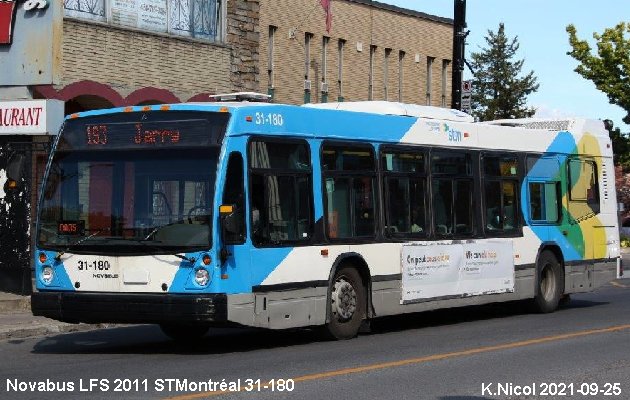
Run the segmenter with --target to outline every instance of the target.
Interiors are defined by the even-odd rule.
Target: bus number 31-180
[[[83,271],[83,270],[87,271],[91,270],[96,271],[106,271],[110,269],[110,265],[109,261],[105,260],[95,260],[91,262],[83,260],[80,260],[77,262],[78,270]]]
[[[255,123],[258,125],[264,125],[283,126],[283,118],[282,114],[274,113],[269,113],[255,112]]]

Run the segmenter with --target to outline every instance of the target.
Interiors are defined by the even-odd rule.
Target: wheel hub
[[[336,281],[331,294],[332,308],[332,312],[337,315],[339,320],[343,321],[351,319],[356,310],[357,300],[357,295],[353,286],[343,278]]]

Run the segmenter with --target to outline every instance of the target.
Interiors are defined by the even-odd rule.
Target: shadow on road
[[[371,328],[372,333],[385,333],[413,329],[450,325],[473,321],[486,320],[500,318],[505,318],[533,313],[530,301],[510,301],[512,302],[495,303],[479,306],[471,306],[448,309],[444,309],[413,314],[379,318],[372,321]],[[565,310],[587,308],[609,304],[608,302],[581,300],[572,300],[564,305],[560,306],[558,312]]]
[[[246,328],[223,328],[211,329],[209,334],[202,339],[187,343],[178,343],[167,338],[156,325],[134,325],[83,332],[62,334],[41,339],[34,345],[33,352],[39,354],[177,354],[204,355],[246,352],[265,349],[296,346],[324,341],[317,329],[307,329],[276,331]],[[407,330],[450,325],[474,321],[513,317],[530,313],[529,302],[512,302],[473,306],[378,318],[371,321],[371,329],[369,335],[380,335]],[[583,300],[573,300],[568,305],[562,306],[558,312],[604,305],[609,303]]]

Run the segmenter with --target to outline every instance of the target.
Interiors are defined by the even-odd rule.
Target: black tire
[[[201,338],[208,332],[209,328],[208,326],[200,325],[187,325],[165,324],[160,324],[161,331],[173,340],[183,342]]]
[[[556,257],[551,251],[543,251],[540,256],[537,265],[537,271],[536,292],[533,304],[536,311],[542,313],[549,313],[555,311],[558,307],[561,298],[564,293],[564,276],[563,269]]]
[[[325,330],[328,336],[338,340],[343,340],[353,338],[358,334],[362,321],[366,314],[366,290],[363,282],[357,270],[351,266],[344,266],[338,270],[335,274],[328,293],[328,304],[329,322],[325,325]]]

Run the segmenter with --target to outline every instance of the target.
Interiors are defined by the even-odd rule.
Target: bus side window
[[[224,239],[231,244],[244,243],[245,234],[244,188],[243,184],[244,180],[243,171],[243,160],[242,155],[238,152],[232,152],[229,158],[222,201],[222,204],[230,205],[235,205],[235,211],[237,219],[238,232],[230,235]]]
[[[326,191],[324,200],[325,208],[326,236],[330,239],[337,239],[374,238],[376,231],[376,217],[375,213],[377,209],[375,205],[376,170],[373,146],[363,145],[335,143],[324,143],[322,147],[322,174]]]
[[[434,217],[433,228],[436,236],[472,236],[474,224],[474,200],[473,196],[474,188],[474,181],[472,171],[472,156],[470,152],[441,151],[434,151],[431,155],[431,179],[433,202],[433,211]]]
[[[426,189],[425,155],[423,150],[392,146],[384,149],[381,153],[381,167],[383,175],[385,210],[385,235],[391,237],[421,237],[427,234],[425,197]]]
[[[588,215],[593,215],[600,212],[599,195],[599,188],[597,179],[596,166],[595,161],[580,159],[572,159],[568,161],[569,169],[569,198],[570,202],[569,206],[569,210],[573,218],[582,218]]]
[[[534,223],[556,223],[559,221],[560,213],[559,186],[559,182],[529,182],[530,220]]]
[[[517,217],[517,212],[518,208],[517,204],[518,198],[517,196],[519,184],[518,178],[519,166],[518,158],[514,154],[484,153],[482,158],[484,186],[485,222],[484,228],[486,235],[491,236],[505,234],[516,231],[519,227],[519,220]]]
[[[277,246],[309,241],[312,236],[313,226],[313,206],[312,175],[309,156],[310,150],[307,142],[300,140],[289,140],[273,138],[255,138],[248,143],[250,176],[251,226],[252,242],[257,246]]]

